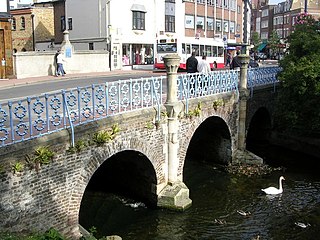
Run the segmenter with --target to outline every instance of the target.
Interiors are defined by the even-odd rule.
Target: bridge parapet
[[[23,98],[5,103],[0,103],[0,148],[4,146],[16,143],[21,142],[65,129],[71,129],[73,138],[74,134],[73,131],[75,126],[100,119],[132,111],[153,107],[157,107],[157,120],[160,120],[160,109],[164,102],[165,98],[164,90],[168,86],[164,83],[166,76],[157,77],[123,80],[97,85],[88,86],[48,93],[38,96]],[[178,75],[177,82],[178,87],[177,92],[178,99],[186,101],[186,114],[188,111],[188,99],[229,92],[238,91],[238,86],[239,70],[223,70],[210,72],[208,75],[198,74],[184,74]],[[276,75],[281,69],[277,67],[268,67],[264,68],[248,69],[248,86],[252,96],[254,87],[273,83],[274,87],[277,82]],[[72,144],[75,142],[72,137]]]

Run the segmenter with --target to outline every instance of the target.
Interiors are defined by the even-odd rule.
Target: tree
[[[272,32],[268,42],[269,46],[272,51],[272,53],[274,56],[277,52],[279,55],[279,50],[280,38],[275,30],[273,31]]]
[[[261,40],[259,36],[259,33],[258,32],[254,32],[252,33],[252,37],[251,41],[252,45],[254,45],[253,49],[254,51],[255,52],[256,52],[261,42]]]
[[[277,109],[276,120],[279,129],[286,130],[295,129],[295,131],[300,130],[305,133],[309,133],[320,132],[320,108],[318,104],[320,103],[320,24],[319,20],[315,20],[310,14],[302,13],[297,18],[295,26],[295,30],[288,38],[289,48],[288,50],[289,54],[284,57],[280,62],[280,66],[283,68],[278,77],[283,87],[279,94]]]

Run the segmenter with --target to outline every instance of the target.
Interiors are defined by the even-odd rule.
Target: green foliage
[[[56,229],[52,228],[50,228],[50,229],[46,231],[44,235],[39,239],[43,240],[65,240],[65,239]]]
[[[14,233],[4,232],[0,232],[0,239],[3,240],[67,240],[56,230],[57,229],[51,228],[42,234],[40,233],[26,234]]]
[[[24,168],[24,164],[21,163],[21,162],[17,162],[12,165],[12,169],[13,173],[15,173],[22,172]]]
[[[96,144],[100,146],[101,145],[105,144],[105,143],[110,141],[113,140],[120,131],[121,130],[118,125],[119,124],[116,124],[111,127],[111,131],[105,130],[98,131],[98,132],[94,134],[93,139],[93,140]]]
[[[219,107],[224,105],[224,103],[223,99],[217,99],[219,100],[215,100],[213,103],[213,107],[216,111],[218,108]]]
[[[41,164],[49,164],[51,160],[52,161],[54,154],[49,148],[48,146],[39,146],[35,151],[34,156],[35,154],[34,162],[39,162]]]
[[[189,110],[187,116],[188,117],[190,118],[195,116],[198,117],[201,115],[202,105],[200,101],[197,105],[194,110]]]
[[[261,42],[261,40],[259,36],[259,33],[257,32],[253,32],[252,35],[252,39],[251,41],[253,45],[254,45],[253,50],[256,52]]]
[[[111,140],[111,134],[106,130],[101,130],[94,134],[93,139],[94,142],[98,145],[102,145],[107,142]]]
[[[25,156],[25,160],[27,164],[27,165],[30,169],[34,169],[38,172],[41,164],[49,164],[52,160],[54,156],[54,153],[50,150],[48,146],[41,146],[37,148],[36,148],[33,155],[32,156],[28,155]]]
[[[154,124],[152,121],[148,121],[146,124],[145,128],[149,129],[149,130],[153,129],[155,125]]]
[[[280,52],[279,51],[280,38],[275,30],[273,31],[272,31],[271,35],[268,41],[268,44],[270,48],[271,49],[273,54],[278,53],[276,52]]]
[[[79,153],[80,152],[87,146],[85,141],[81,139],[76,142],[74,147],[71,147],[66,151],[70,153],[75,153],[75,152]]]
[[[295,27],[295,31],[288,37],[289,45],[289,54],[279,63],[283,70],[278,77],[283,87],[279,95],[276,114],[277,125],[278,130],[299,129],[304,132],[320,132],[320,109],[318,105],[320,101],[320,29],[319,21],[313,19],[309,14],[302,14],[298,18]]]
[[[92,228],[91,226],[89,230],[90,234],[92,234],[93,235],[97,233],[97,228],[94,226],[92,226]]]

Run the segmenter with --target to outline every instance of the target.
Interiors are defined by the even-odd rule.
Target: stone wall
[[[48,51],[44,52],[21,52],[14,54],[14,74],[17,79],[23,78],[45,76],[51,76],[55,74],[55,68],[54,59],[55,51]],[[67,74],[80,73],[100,72],[104,72],[109,71],[109,59],[107,51],[78,51],[73,53],[71,58],[65,58],[64,68]]]

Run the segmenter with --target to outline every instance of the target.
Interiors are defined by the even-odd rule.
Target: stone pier
[[[189,197],[189,190],[183,182],[178,179],[178,168],[179,164],[178,153],[179,146],[178,135],[179,125],[178,116],[182,109],[182,105],[177,99],[177,72],[179,65],[180,61],[180,57],[175,54],[165,55],[164,60],[165,64],[167,73],[167,99],[165,105],[164,103],[167,112],[168,120],[168,125],[167,154],[166,159],[168,172],[167,175],[167,184],[164,188],[159,194],[158,199],[158,206],[160,207],[178,210],[183,210],[191,206],[192,201]]]

